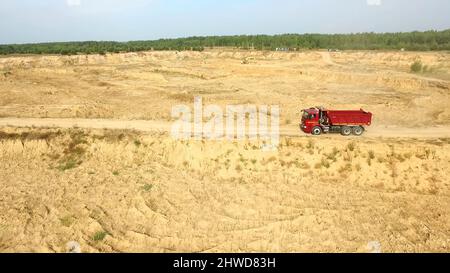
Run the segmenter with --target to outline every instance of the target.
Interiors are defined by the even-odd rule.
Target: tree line
[[[292,50],[317,49],[362,50],[398,50],[403,49],[413,51],[450,50],[450,29],[442,31],[436,31],[392,33],[366,33],[344,34],[294,34],[272,35],[249,35],[227,36],[212,36],[154,40],[148,41],[135,41],[125,42],[103,41],[69,42],[25,44],[14,44],[0,45],[0,54],[60,54],[64,55],[87,54],[100,54],[126,52],[135,52],[153,50],[174,50],[181,51],[185,50],[202,51],[206,48],[223,47],[230,47],[242,49],[273,50],[280,48]]]

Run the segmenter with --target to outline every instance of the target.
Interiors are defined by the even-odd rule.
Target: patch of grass
[[[387,165],[388,163],[389,168],[391,171],[391,176],[394,180],[394,185],[395,183],[395,178],[399,177],[398,176],[397,169],[397,164],[396,160],[395,155],[393,152],[390,156],[389,154]]]
[[[432,149],[426,148],[425,149],[415,155],[418,158],[423,160],[428,159],[431,157],[434,159],[436,156],[436,152],[431,150]]]
[[[12,72],[10,71],[5,71],[3,72],[2,73],[2,74],[5,78],[12,75]]]
[[[86,139],[86,135],[81,131],[75,131],[70,133],[71,140],[68,146],[64,149],[62,158],[59,161],[59,166],[57,167],[60,171],[64,171],[76,168],[77,167],[82,164],[82,157],[86,154],[86,149],[82,146],[88,143]],[[57,157],[52,157],[55,158]]]
[[[149,192],[152,190],[153,186],[152,184],[145,184],[142,188],[144,191]]]
[[[337,161],[337,155],[339,154],[339,150],[335,147],[334,147],[331,153],[325,155],[327,159],[332,161],[335,162]]]
[[[406,160],[401,154],[396,154],[395,156],[398,161],[402,163]]]
[[[323,167],[328,168],[330,167],[330,162],[328,160],[324,159],[322,159],[321,163]]]
[[[134,140],[134,144],[136,147],[140,147],[142,145],[141,141],[137,140]]]
[[[285,137],[285,145],[286,147],[290,147],[293,146],[293,143],[291,138],[287,137],[286,139]]]
[[[71,152],[70,151],[75,148],[79,145],[88,143],[86,137],[86,135],[81,131],[73,131],[75,132],[71,132],[70,137],[71,137],[71,141],[69,144],[67,151]]]
[[[346,151],[343,156],[343,160],[346,161],[347,161],[351,162],[353,158],[351,152],[347,151]]]
[[[240,155],[239,153],[239,161],[242,163],[244,163],[246,160],[241,153]]]
[[[306,147],[308,149],[314,149],[315,145],[314,141],[310,139],[307,144]]]
[[[69,159],[62,161],[60,165],[57,168],[58,170],[63,171],[69,170],[78,167],[79,163],[80,162],[72,158],[69,158]]]
[[[115,176],[118,176],[119,174],[119,172],[118,171],[114,171],[111,173]]]
[[[66,227],[70,227],[73,223],[75,219],[71,216],[66,216],[62,218],[60,218],[60,220],[61,224]]]
[[[72,155],[80,156],[85,155],[83,154],[87,151],[82,147],[78,146],[71,148],[69,153]]]
[[[328,169],[330,167],[330,163],[326,158],[322,158],[322,160],[320,162],[316,163],[315,168],[318,169],[322,168],[323,167]]]
[[[338,171],[341,173],[346,172],[351,172],[352,170],[352,164],[350,163],[348,163],[346,164],[340,168],[339,169]]]
[[[419,73],[423,71],[423,65],[421,61],[420,60],[416,60],[412,65],[411,63],[410,70],[411,72],[415,73]]]
[[[355,150],[356,146],[357,145],[353,142],[350,142],[347,146],[347,150],[353,152]]]
[[[108,234],[107,232],[103,231],[99,231],[97,232],[92,236],[92,240],[96,242],[98,242],[104,240],[105,238]]]
[[[157,212],[158,212],[158,202],[152,198],[150,199],[147,201],[146,200],[146,204],[152,211]]]
[[[230,168],[231,159],[230,161],[230,159],[226,159],[224,163],[227,170]]]
[[[371,150],[368,152],[367,163],[370,167],[372,164],[372,160],[375,159],[375,155],[374,151]]]
[[[44,140],[49,141],[61,135],[61,131],[53,132],[32,132],[12,133],[8,133],[1,131],[0,132],[0,140],[20,140],[23,142],[29,140]]]
[[[139,133],[135,131],[131,130],[110,130],[104,129],[103,134],[99,135],[95,134],[90,137],[94,138],[92,139],[105,140],[109,142],[113,142],[113,143],[122,141],[126,139],[132,141],[139,138],[138,137]],[[151,143],[150,145],[151,145],[155,143]]]

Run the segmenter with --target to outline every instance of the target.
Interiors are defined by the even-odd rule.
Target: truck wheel
[[[364,132],[364,128],[361,126],[356,126],[358,127],[354,127],[353,130],[353,134],[357,136],[361,136]]]
[[[321,127],[317,126],[312,129],[312,134],[315,135],[321,135],[322,131]]]
[[[345,126],[343,126],[341,132],[342,135],[347,136],[351,135],[352,131],[351,127]]]

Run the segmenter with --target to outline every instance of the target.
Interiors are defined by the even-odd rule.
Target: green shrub
[[[416,60],[411,66],[411,68],[410,66],[411,72],[415,73],[419,73],[423,71],[423,65],[421,61],[420,60]]]
[[[97,232],[93,235],[92,240],[96,242],[104,240],[105,236],[106,238],[107,232],[103,231],[98,231],[100,232]]]

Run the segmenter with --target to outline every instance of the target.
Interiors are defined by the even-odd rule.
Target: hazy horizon
[[[232,0],[226,1],[194,0],[130,0],[126,1],[116,0],[3,0],[0,4],[0,26],[0,44],[10,44],[81,41],[120,41],[151,40],[205,36],[299,34],[311,33],[328,34],[343,34],[368,32],[383,33],[437,30],[445,30],[450,28],[450,17],[447,12],[450,8],[450,1],[442,0],[349,0],[344,2],[337,0],[304,0],[300,1],[288,0],[281,1],[267,0]]]

